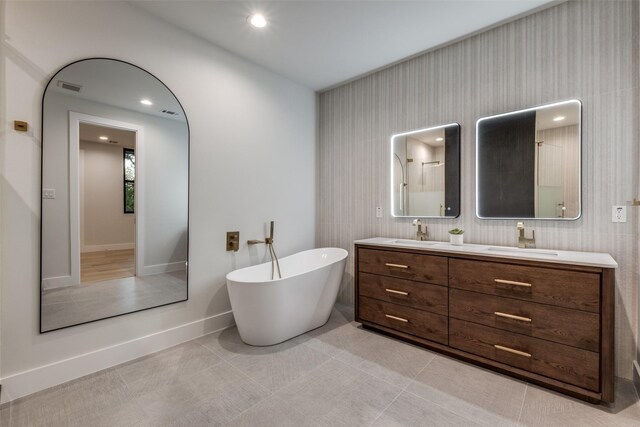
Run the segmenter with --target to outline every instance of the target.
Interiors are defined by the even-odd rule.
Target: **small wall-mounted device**
[[[612,222],[615,222],[624,223],[627,221],[627,217],[626,206],[613,206],[612,209]]]
[[[42,191],[42,198],[45,199],[54,199],[56,198],[56,194],[55,189],[51,189],[43,188]]]
[[[240,235],[239,231],[233,231],[231,232],[227,232],[226,237],[227,235],[226,242],[226,250],[228,251],[232,251],[237,252],[239,249],[239,243]]]
[[[22,132],[27,132],[28,130],[28,123],[24,121],[20,121],[16,120],[15,122],[14,120],[14,130]]]

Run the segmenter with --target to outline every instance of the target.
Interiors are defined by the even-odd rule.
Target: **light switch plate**
[[[626,206],[622,205],[623,206],[613,206],[612,209],[612,222],[623,223],[627,222],[627,211]]]
[[[383,216],[383,211],[382,207],[376,207],[376,218],[382,218]]]

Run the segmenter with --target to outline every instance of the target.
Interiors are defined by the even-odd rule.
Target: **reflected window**
[[[124,213],[134,213],[135,201],[135,154],[134,150],[125,148],[123,152],[124,185],[123,189],[124,197]]]

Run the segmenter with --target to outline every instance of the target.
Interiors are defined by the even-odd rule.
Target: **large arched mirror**
[[[178,100],[160,80],[141,68],[119,60],[96,58],[74,62],[63,68],[52,77],[44,92],[42,112],[41,295],[40,333],[187,300],[188,296],[187,273],[188,249],[189,131],[185,114]]]

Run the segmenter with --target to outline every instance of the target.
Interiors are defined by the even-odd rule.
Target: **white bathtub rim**
[[[324,264],[320,264],[311,268],[292,275],[285,276],[281,278],[273,279],[265,278],[253,280],[240,280],[230,277],[244,270],[251,269],[267,265],[271,265],[271,261],[241,268],[232,271],[226,275],[227,283],[235,283],[260,285],[276,283],[285,280],[295,277],[307,274],[314,271],[321,269],[344,260],[348,257],[348,251],[342,248],[334,247],[324,247],[318,248],[310,249],[292,254],[280,259],[280,262],[288,258],[310,252],[319,252],[323,250],[330,250],[342,255],[328,263]]]

